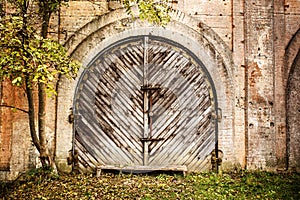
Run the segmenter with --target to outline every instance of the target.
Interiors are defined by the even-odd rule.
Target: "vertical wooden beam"
[[[148,104],[149,106],[148,97],[148,90],[145,90],[143,91],[144,95],[143,102],[144,100],[143,109],[144,127],[144,138],[148,138],[148,133],[149,129],[148,124],[149,124],[148,113]],[[148,87],[148,46],[148,37],[145,37],[144,40],[144,58],[143,77],[143,85],[146,87]],[[149,153],[148,150],[149,149],[147,140],[145,140],[143,146],[144,144],[143,150],[144,150],[143,154],[144,154],[143,160],[143,164],[146,165],[148,164]]]

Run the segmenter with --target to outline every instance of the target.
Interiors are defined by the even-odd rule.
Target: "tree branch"
[[[19,108],[15,107],[16,106],[5,105],[1,104],[0,107],[4,107],[11,108],[21,111],[28,114],[29,111]]]

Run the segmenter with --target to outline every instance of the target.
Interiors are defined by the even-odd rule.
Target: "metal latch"
[[[160,141],[165,139],[163,138],[141,138],[139,139],[143,142],[154,141]]]

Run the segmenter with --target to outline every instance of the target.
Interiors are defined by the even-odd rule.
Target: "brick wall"
[[[10,169],[11,148],[12,127],[12,123],[13,119],[12,115],[11,110],[10,108],[2,108],[0,111],[0,120],[1,125],[0,130],[0,148],[1,146],[0,153],[0,170],[1,170],[5,171]],[[11,105],[12,100],[9,95],[8,97],[7,91],[11,91],[12,88],[10,84],[6,83],[2,83],[1,88],[1,103]]]
[[[300,122],[299,118],[300,110],[300,95],[299,91],[300,79],[300,51],[298,51],[298,54],[296,58],[294,63],[293,63],[290,75],[289,80],[287,91],[287,108],[288,112],[287,116],[288,130],[288,137],[289,135],[288,146],[290,147],[288,152],[289,160],[289,167],[296,170],[300,168]]]
[[[232,162],[234,160],[242,166],[246,166],[253,169],[268,169],[285,168],[287,155],[286,126],[285,121],[286,117],[285,110],[285,88],[287,77],[285,71],[284,59],[285,49],[292,37],[299,28],[299,2],[294,0],[286,1],[273,1],[263,0],[257,1],[227,0],[191,0],[187,1],[179,1],[172,6],[195,19],[205,24],[215,32],[229,48],[234,62],[234,68],[233,72],[235,88],[233,126],[225,118],[229,119],[230,116],[225,116],[222,123],[226,128],[220,133],[220,147],[225,149],[227,156],[225,160]],[[107,10],[103,8],[102,12],[107,13],[111,8],[107,5]],[[82,10],[81,15],[85,15],[86,10]],[[92,49],[94,43],[90,43],[90,49]],[[70,18],[66,17],[65,22],[69,21]],[[74,30],[70,28],[70,32]]]
[[[165,28],[169,31],[175,31],[201,46],[206,51],[210,58],[205,61],[209,65],[213,63],[217,66],[214,73],[219,75],[213,78],[220,82],[220,104],[224,114],[220,124],[219,146],[224,154],[224,168],[245,167],[252,169],[265,169],[269,170],[284,169],[289,165],[295,168],[300,168],[298,161],[300,160],[298,149],[300,149],[298,116],[299,112],[299,96],[297,91],[299,72],[299,60],[295,61],[297,53],[299,52],[300,4],[299,0],[246,0],[186,0],[173,3],[173,8],[180,10],[172,18],[172,26]],[[108,3],[104,0],[92,1],[77,0],[69,1],[69,5],[61,7],[60,13],[52,16],[51,30],[60,34],[53,34],[62,44],[66,44],[71,54],[82,61],[87,61],[97,54],[95,46],[101,44],[105,46],[109,41],[116,40],[115,35],[127,32],[133,34],[150,27],[149,24],[139,21],[133,22],[119,9],[120,5],[116,2]],[[0,167],[7,170],[10,165],[11,172],[22,171],[32,163],[35,167],[35,156],[28,156],[34,151],[25,133],[22,138],[18,138],[21,132],[28,132],[26,115],[18,113],[13,113],[7,108],[1,108],[1,125],[0,140],[2,149]],[[61,167],[70,170],[66,163],[68,152],[72,147],[72,126],[68,121],[76,84],[62,79],[59,88],[59,97],[47,100],[48,139],[56,151],[57,161]],[[13,103],[17,97],[9,93],[11,87],[4,84],[2,102]],[[163,34],[158,27],[157,32],[168,37],[167,31]],[[17,168],[17,163],[26,163]],[[52,143],[56,137],[58,144]],[[23,141],[23,146],[15,147]],[[26,149],[22,156],[21,148]]]
[[[248,154],[247,161],[250,168],[276,167],[275,142],[274,113],[273,105],[274,107],[274,68],[271,66],[274,66],[274,53],[273,48],[274,44],[273,23],[273,13],[274,1],[246,1],[245,7],[246,9],[246,34],[246,50],[245,54],[246,60],[246,73],[247,95],[248,99],[247,103],[248,125],[247,123],[248,133],[247,137],[248,143]]]
[[[12,86],[10,82],[4,81],[2,84],[2,89],[1,104],[5,106],[1,108],[1,139],[1,147],[0,158],[1,164],[0,175],[0,179],[14,179],[19,173],[27,170],[35,166],[36,158],[37,155],[34,149],[33,145],[31,141],[28,123],[28,116],[25,112],[7,107],[4,105],[15,107],[27,111],[27,106],[26,97],[23,89]]]

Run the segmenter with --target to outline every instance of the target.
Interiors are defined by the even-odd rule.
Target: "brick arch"
[[[285,57],[287,66],[287,77],[288,75],[287,84],[287,99],[286,103],[287,115],[287,143],[288,165],[289,169],[295,169],[300,170],[300,124],[299,120],[300,110],[300,92],[299,94],[300,76],[300,28],[294,36],[290,42],[286,51]]]
[[[92,48],[95,44],[103,42],[108,38],[131,29],[140,29],[144,27],[150,27],[148,23],[142,22],[139,20],[134,20],[126,13],[125,9],[119,9],[100,16],[84,26],[75,33],[66,41],[65,46],[68,50],[69,54],[78,59],[83,60],[90,60],[78,52],[86,51],[85,55],[92,50],[98,52],[98,48]],[[224,69],[222,70],[226,73],[226,78],[230,80],[232,89],[234,88],[233,83],[234,69],[231,51],[226,43],[208,26],[204,23],[191,17],[175,9],[171,14],[171,23],[165,28],[177,32],[180,34],[188,35],[202,45],[205,49],[212,57],[216,57]],[[157,27],[151,27],[154,29],[160,29],[160,31],[165,30],[165,29]],[[137,18],[138,14],[135,9],[133,13]],[[147,33],[151,34],[151,31]]]
[[[203,62],[211,76],[215,84],[218,98],[219,106],[222,110],[222,122],[219,127],[219,135],[223,138],[233,138],[234,132],[234,99],[234,83],[233,78],[235,74],[234,67],[231,55],[231,51],[222,39],[210,28],[206,25],[179,11],[173,11],[171,14],[172,19],[168,26],[165,28],[151,26],[146,22],[136,19],[135,20],[127,15],[124,9],[119,9],[103,15],[87,24],[71,36],[68,40],[65,45],[70,55],[74,58],[81,61],[86,67],[98,53],[105,49],[109,45],[121,39],[125,39],[128,37],[138,35],[154,35],[176,41],[190,50]],[[65,134],[60,140],[70,140],[72,136],[65,132],[72,133],[72,126],[68,124],[65,119],[70,114],[70,110],[75,92],[78,79],[73,83],[61,79],[58,90],[58,109],[60,114],[57,117],[58,124],[57,125],[58,135]],[[222,149],[226,160],[235,162],[234,158],[226,158],[226,155],[234,155],[233,142],[230,145],[227,140],[225,145],[219,146],[227,146]],[[60,155],[60,149],[57,149],[57,155]],[[137,11],[133,12],[137,17]],[[79,74],[83,72],[83,68]]]
[[[286,79],[287,81],[289,76],[290,76],[290,72],[291,70],[297,55],[300,47],[300,27],[293,36],[291,40],[289,42],[286,48],[285,54],[284,57],[285,65],[286,67],[284,72],[286,73],[284,75]]]
[[[235,72],[235,70],[231,54],[231,51],[224,41],[209,27],[205,24],[179,11],[173,11],[171,14],[172,20],[166,28],[156,27],[151,26],[146,22],[141,21],[137,19],[134,20],[126,14],[125,9],[119,9],[103,15],[87,24],[69,38],[65,45],[72,57],[82,61],[84,66],[85,66],[104,48],[115,41],[138,34],[145,35],[152,34],[168,38],[173,37],[174,40],[178,40],[182,42],[184,46],[190,45],[186,48],[191,48],[191,43],[199,44],[198,46],[194,45],[194,53],[203,61],[206,66],[211,67],[208,70],[212,75],[215,82],[217,82],[217,89],[222,90],[222,96],[227,96],[234,100],[234,88],[235,88],[233,79]],[[228,107],[228,102],[223,105]],[[233,107],[233,102],[229,105]],[[134,12],[137,17],[138,13]]]

